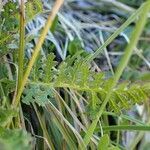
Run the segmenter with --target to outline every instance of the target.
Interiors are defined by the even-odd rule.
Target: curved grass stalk
[[[86,128],[85,127],[82,123],[82,122],[79,121],[79,120],[69,107],[63,99],[55,89],[52,90],[58,95],[58,96],[61,102],[65,107],[66,109],[72,117],[74,119],[72,120],[76,120],[75,121],[80,127],[84,132],[86,132]],[[97,143],[97,142],[93,137],[92,140],[96,145]],[[68,92],[68,91],[67,90],[67,92]],[[70,95],[71,95],[71,94],[70,93]]]
[[[144,8],[146,4],[143,4],[140,8],[135,11],[127,20],[127,21],[122,24],[112,35],[108,38],[102,46],[97,49],[95,53],[91,55],[87,58],[86,62],[90,62],[100,54],[103,50],[104,49],[119,35],[127,26],[133,22],[142,11]]]
[[[59,128],[60,132],[64,134],[63,135],[69,145],[69,147],[75,150],[77,150],[78,149],[75,142],[68,132],[67,129],[65,129],[63,125],[60,120],[62,119],[63,121],[67,126],[74,134],[79,144],[79,149],[81,149],[81,144],[83,148],[84,146],[85,148],[82,137],[81,136],[76,130],[60,112],[49,100],[49,104],[47,106],[46,104],[46,109],[54,115],[56,117],[53,117],[53,120],[58,128]],[[64,131],[66,130],[66,132]]]
[[[43,137],[47,140],[48,144],[47,142],[49,148],[51,149],[49,150],[55,150],[55,148],[50,137],[45,125],[42,120],[42,118],[35,104],[33,104],[34,109],[35,111],[40,124],[45,137]]]
[[[114,78],[112,84],[111,84],[106,97],[100,108],[100,109],[92,123],[88,129],[86,134],[84,138],[84,143],[86,146],[88,145],[96,127],[97,123],[103,112],[111,96],[112,92],[112,90],[116,85],[124,70],[127,65],[130,58],[134,49],[137,44],[137,43],[145,25],[147,18],[150,7],[150,1],[148,1],[139,9],[140,11],[140,18],[139,18],[134,31],[131,37],[131,41],[127,47],[125,51],[125,53],[120,62],[116,72],[114,76]],[[105,44],[97,51],[95,53],[89,60],[91,60],[96,57],[100,50],[102,50],[111,40],[114,35],[114,37],[118,34],[113,34],[113,36],[111,36],[110,40],[107,40],[106,44]],[[133,14],[131,18],[130,16],[131,21],[134,17],[134,19],[138,16],[135,14]]]
[[[41,35],[36,45],[32,56],[30,60],[24,75],[20,85],[18,91],[16,98],[13,100],[12,105],[13,107],[17,107],[20,101],[20,98],[22,93],[24,89],[24,87],[26,84],[32,68],[40,51],[41,48],[47,34],[49,30],[56,15],[63,3],[63,0],[57,0],[55,3],[54,7],[53,7],[51,12],[50,15],[49,15],[46,23],[42,33],[41,34]]]

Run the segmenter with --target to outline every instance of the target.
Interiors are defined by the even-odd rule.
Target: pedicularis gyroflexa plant
[[[12,1],[6,3],[0,13],[0,71],[0,105],[0,146],[4,149],[8,150],[15,149],[31,149],[30,143],[34,143],[35,139],[41,137],[36,136],[34,132],[42,134],[47,145],[41,148],[47,147],[50,149],[60,149],[63,142],[67,145],[64,149],[85,149],[89,146],[94,149],[104,149],[109,148],[120,149],[112,145],[108,135],[103,135],[100,130],[96,131],[100,128],[97,124],[105,110],[119,114],[130,109],[136,104],[141,104],[150,97],[150,84],[139,82],[135,83],[125,82],[118,83],[119,80],[132,54],[133,50],[136,46],[145,24],[150,7],[150,1],[146,2],[130,16],[128,20],[109,37],[106,41],[95,53],[91,54],[80,51],[76,52],[73,56],[69,56],[59,64],[53,53],[49,53],[44,56],[40,53],[40,50],[48,32],[52,26],[57,13],[63,2],[62,0],[57,0],[53,7],[42,32],[40,33],[38,42],[31,40],[35,45],[35,49],[33,50],[32,57],[28,58],[25,53],[26,45],[29,44],[25,29],[28,23],[39,14],[43,13],[43,3],[39,0],[25,2],[21,0],[19,4]],[[136,26],[132,34],[130,42],[127,47],[114,76],[107,78],[104,72],[98,72],[92,69],[91,61],[122,32],[130,23],[134,21],[137,17]],[[102,129],[109,129],[108,125],[103,124]],[[77,109],[76,116],[70,108]],[[80,130],[76,130],[74,122],[80,127]],[[150,128],[144,126],[139,129],[150,130]],[[40,141],[37,140],[35,145],[40,146]],[[31,138],[31,135],[26,131],[30,131],[34,138]],[[101,133],[101,137],[97,134],[94,132],[99,132]],[[32,121],[37,121],[36,126]],[[78,99],[82,99],[82,104]],[[74,102],[73,100],[78,100]]]

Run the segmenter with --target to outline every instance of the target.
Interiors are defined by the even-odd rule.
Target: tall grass
[[[147,18],[150,7],[150,2],[146,2],[148,3],[145,3],[142,9],[140,14],[139,21],[137,21],[136,26],[132,34],[130,42],[127,47],[125,51],[125,53],[120,62],[118,67],[117,68],[116,72],[113,78],[113,81],[109,88],[108,93],[97,115],[95,120],[94,120],[89,128],[89,129],[85,136],[84,141],[87,145],[90,141],[90,139],[96,127],[96,125],[103,112],[105,109],[106,105],[108,102],[111,96],[112,91],[114,87],[115,87],[119,80],[124,70],[127,65],[135,47],[136,47],[137,43],[145,25]],[[95,53],[96,56],[99,51],[98,49]]]

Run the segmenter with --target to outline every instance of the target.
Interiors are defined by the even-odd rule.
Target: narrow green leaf
[[[117,126],[104,126],[102,127],[104,131],[113,131],[126,130],[131,130],[134,131],[132,130],[139,131],[150,131],[150,126],[146,126],[140,125],[141,126],[137,125],[121,125]]]

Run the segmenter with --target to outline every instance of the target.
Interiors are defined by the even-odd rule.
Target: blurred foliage
[[[13,117],[17,116],[17,112],[18,113],[16,110],[10,109],[0,108],[0,125],[1,127],[5,127],[6,125],[10,123]]]
[[[31,150],[31,148],[29,144],[30,141],[31,143],[31,136],[25,131],[18,129],[11,130],[2,128],[1,126],[0,128],[0,149],[5,150]]]
[[[94,117],[100,106],[104,100],[107,94],[109,87],[112,83],[112,79],[106,79],[103,73],[96,73],[91,71],[90,69],[90,65],[84,63],[85,58],[84,57],[80,55],[69,57],[64,61],[56,68],[54,68],[56,64],[54,60],[54,55],[52,54],[47,57],[47,59],[46,64],[40,65],[40,67],[37,71],[39,70],[40,72],[36,72],[38,76],[42,71],[45,76],[41,78],[37,76],[35,83],[33,80],[33,86],[31,81],[31,83],[29,83],[29,86],[24,92],[23,102],[27,104],[36,102],[38,104],[44,106],[48,101],[52,99],[52,93],[51,89],[59,87],[60,88],[71,88],[75,89],[79,91],[83,91],[89,93],[89,100],[88,112],[92,118]],[[113,92],[112,93],[109,104],[110,106],[110,111],[121,112],[121,110],[127,110],[131,108],[134,104],[143,102],[143,100],[147,100],[150,95],[149,96],[150,90],[150,86],[149,84],[141,85],[135,84],[123,83],[115,87]],[[41,66],[44,66],[45,69],[41,68]]]
[[[147,0],[119,0],[119,1],[124,3],[130,6],[137,7],[139,7],[142,3],[146,1]]]
[[[19,25],[18,20],[18,9],[16,3],[15,3],[11,1],[10,1],[4,5],[3,10],[0,14],[0,57],[2,57],[2,56],[7,54],[8,53],[13,49],[16,48],[16,44],[17,44],[14,37],[18,30]]]

